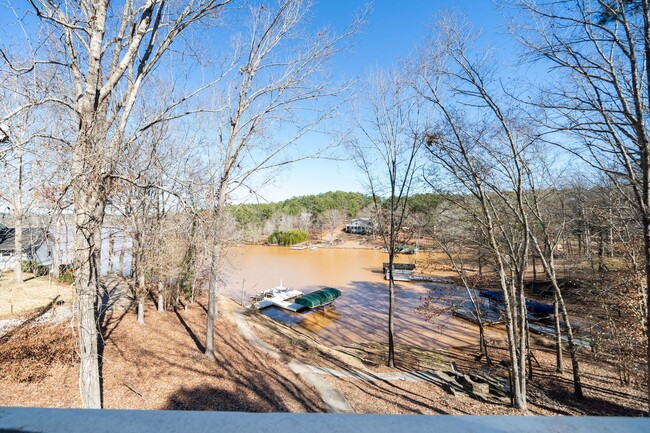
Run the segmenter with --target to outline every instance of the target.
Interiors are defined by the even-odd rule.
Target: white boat
[[[297,290],[285,287],[281,281],[279,286],[261,292],[257,297],[261,299],[253,304],[257,309],[261,309],[272,306],[275,306],[293,311],[298,311],[306,307],[298,304],[287,302],[287,300],[304,295],[302,291]]]
[[[303,295],[303,292],[283,286],[283,282],[281,280],[279,285],[273,288],[263,291],[262,294],[264,298],[280,298],[282,301]]]

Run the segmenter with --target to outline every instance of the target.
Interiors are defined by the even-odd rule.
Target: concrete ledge
[[[538,417],[532,416],[510,417],[502,416],[386,415],[308,414],[263,414],[224,412],[160,411],[56,409],[0,407],[0,433],[109,433],[172,433],[181,432],[202,433],[233,432],[237,433],[262,432],[268,433],[343,432],[366,433],[424,433],[443,432],[466,433],[526,432],[535,433],[579,433],[632,432],[646,433],[650,431],[650,418],[574,417]]]

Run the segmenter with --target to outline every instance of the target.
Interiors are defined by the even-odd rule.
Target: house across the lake
[[[347,233],[356,234],[360,234],[364,235],[368,234],[372,234],[373,230],[373,225],[372,221],[368,218],[359,218],[357,219],[353,219],[350,223],[346,225],[345,230]]]
[[[22,229],[22,250],[18,254],[15,249],[15,228],[11,228],[0,225],[0,271],[3,271],[12,269],[17,260],[35,260],[37,265],[44,266],[49,266],[51,263],[51,252],[47,240],[47,230],[42,228],[26,228]]]

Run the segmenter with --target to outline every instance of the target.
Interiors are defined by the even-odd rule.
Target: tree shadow
[[[547,384],[547,388],[544,390],[544,394],[550,399],[565,407],[570,408],[585,415],[608,416],[642,417],[647,414],[644,410],[624,405],[612,399],[608,399],[604,396],[589,395],[588,390],[586,395],[583,399],[578,399],[573,396],[570,387],[572,384],[571,380],[564,383],[560,382],[556,384]],[[606,390],[603,394],[607,394]]]
[[[104,397],[103,362],[106,342],[117,328],[133,306],[134,298],[130,295],[131,288],[125,280],[115,277],[103,278],[100,282],[100,291],[96,301],[97,305],[95,306],[96,318],[96,323],[98,327],[97,344],[100,396],[103,407]],[[116,315],[116,311],[121,312]]]
[[[278,399],[267,399],[254,401],[248,397],[246,392],[235,392],[208,385],[202,385],[194,388],[181,388],[172,395],[168,400],[164,408],[168,410],[220,411],[255,412],[285,412],[289,409]]]
[[[177,308],[174,308],[174,312],[179,321],[193,341],[199,351],[205,352],[205,346],[201,342],[197,336],[190,327],[180,314]]]

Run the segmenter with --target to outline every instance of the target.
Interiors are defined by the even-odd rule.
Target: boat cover
[[[528,312],[536,315],[543,316],[552,315],[554,312],[554,306],[530,300],[526,300],[526,307]],[[480,296],[499,302],[503,302],[503,293],[496,291],[483,291],[479,293]]]
[[[295,303],[299,304],[304,305],[310,308],[314,308],[330,303],[336,299],[341,296],[342,292],[335,288],[325,288],[320,290],[319,290],[295,299]]]

